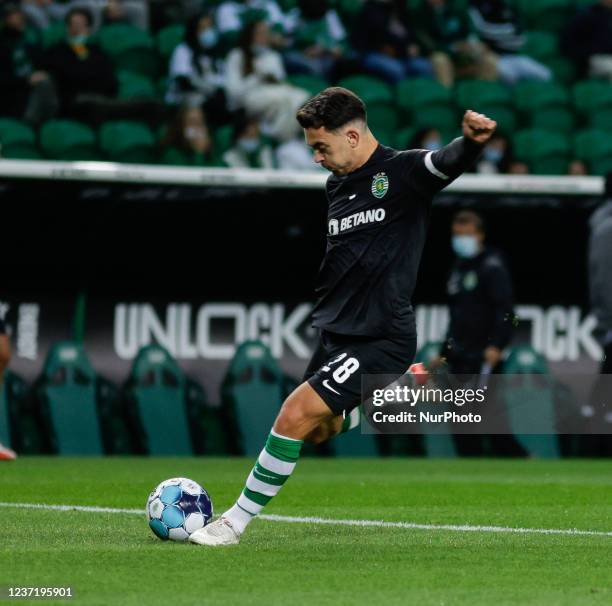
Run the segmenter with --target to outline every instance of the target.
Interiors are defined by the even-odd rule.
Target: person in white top
[[[241,34],[239,47],[232,50],[227,57],[225,67],[225,78],[227,95],[231,110],[244,109],[248,116],[258,120],[263,134],[284,141],[293,138],[299,129],[295,119],[296,112],[308,97],[307,91],[293,86],[286,82],[286,73],[280,54],[270,48],[270,31],[266,21],[253,21],[245,26]]]
[[[296,10],[294,9],[284,14],[276,0],[226,0],[219,5],[217,12],[217,24],[220,32],[225,33],[231,31],[241,30],[243,26],[243,22],[244,14],[250,10],[260,10],[265,12],[267,16],[266,20],[271,26],[278,27],[284,32],[290,32],[294,29],[295,25]]]
[[[214,51],[219,39],[212,13],[203,13],[190,19],[186,27],[184,41],[175,48],[170,58],[168,90],[166,96],[166,103],[173,105],[203,106],[207,114],[213,122],[225,122],[227,116],[223,71],[220,60],[214,58]]]

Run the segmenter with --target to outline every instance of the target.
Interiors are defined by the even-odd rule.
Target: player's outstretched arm
[[[482,151],[484,146],[494,133],[498,123],[484,115],[468,109],[464,115],[462,125],[463,137],[459,137],[437,151],[427,153],[424,158],[424,164],[430,173],[437,177],[436,182],[431,184],[433,190],[440,190],[472,166]]]

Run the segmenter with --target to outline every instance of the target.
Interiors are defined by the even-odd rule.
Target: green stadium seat
[[[153,163],[157,161],[154,136],[151,130],[144,124],[126,121],[112,121],[102,125],[99,132],[100,146],[110,160],[118,162],[135,163]]]
[[[592,129],[594,130],[583,130],[576,134],[574,142],[575,157],[589,163],[597,159],[607,157],[612,157],[612,139],[608,133]]]
[[[44,49],[49,48],[65,40],[66,38],[66,27],[64,21],[51,23],[46,29],[42,30],[42,37],[41,42]]]
[[[521,52],[538,60],[545,61],[559,56],[558,41],[558,36],[550,32],[532,31],[527,33],[527,40]]]
[[[359,76],[351,76],[343,79],[339,82],[339,86],[347,88],[362,98],[364,102],[368,105],[376,103],[393,103],[393,91],[390,85],[380,79],[370,76]]]
[[[450,106],[445,107],[437,106],[423,106],[413,115],[412,126],[419,128],[435,128],[442,132],[454,132],[461,123],[461,118],[455,110]]]
[[[153,80],[143,75],[127,71],[120,71],[118,75],[119,88],[118,93],[118,98],[123,99],[148,99],[157,97],[156,87]]]
[[[14,159],[36,159],[41,158],[36,146],[35,132],[29,126],[19,121],[12,118],[0,118],[0,155],[5,158]]]
[[[515,107],[520,111],[527,114],[537,111],[547,110],[551,108],[567,108],[569,103],[570,99],[567,89],[558,83],[552,82],[530,81],[524,81],[516,84],[514,88],[514,97]]]
[[[588,119],[595,113],[602,110],[608,110],[612,109],[612,84],[601,80],[584,80],[575,83],[572,90],[572,96],[574,105],[577,111],[582,115]]]
[[[316,76],[305,74],[293,74],[288,77],[289,82],[296,87],[306,90],[313,96],[314,96],[329,86],[328,82],[324,79]]]
[[[572,0],[517,0],[518,8],[529,29],[544,30],[558,32],[566,25],[571,14],[574,9]]]
[[[448,107],[451,103],[451,91],[438,82],[430,79],[422,78],[413,78],[400,81],[396,87],[396,102],[401,111],[407,113],[414,112],[416,108],[427,107]]]
[[[511,106],[512,100],[508,88],[496,82],[477,80],[467,80],[459,82],[455,88],[455,96],[456,102],[461,110],[470,109],[481,112],[479,108],[483,106],[492,107],[500,106],[505,108]]]
[[[238,347],[229,367],[221,389],[222,406],[229,418],[236,418],[242,453],[249,456],[256,456],[261,450],[285,397],[285,378],[277,362],[273,357],[268,347],[259,341],[245,341]]]
[[[548,57],[543,62],[552,72],[555,80],[567,86],[572,84],[576,76],[576,69],[574,63],[570,60],[562,56]]]
[[[388,133],[393,137],[395,132],[400,124],[400,116],[394,105],[379,103],[375,103],[367,107],[367,114],[368,124],[373,131],[375,135],[380,132]]]
[[[587,122],[590,128],[599,129],[611,133],[612,131],[612,108],[604,109],[598,110],[592,113],[589,117]]]
[[[558,107],[548,107],[541,111],[535,111],[529,117],[529,119],[525,125],[536,129],[540,129],[566,133],[571,133],[574,129],[576,121],[574,113],[570,109]]]
[[[36,399],[39,403],[40,412],[49,436],[52,451],[64,455],[103,455],[103,445],[96,400],[96,374],[89,361],[82,346],[75,342],[65,341],[56,343],[50,349],[45,362],[41,377],[35,387]]]
[[[125,389],[127,409],[140,444],[140,450],[152,455],[193,455],[193,449],[185,403],[185,376],[175,361],[166,350],[157,345],[149,345],[141,349],[134,360],[128,383]]]
[[[156,38],[158,52],[162,59],[167,62],[172,54],[176,46],[181,43],[184,37],[185,30],[185,26],[181,24],[171,24],[158,31]]]
[[[517,132],[513,139],[514,151],[517,159],[526,162],[534,174],[544,174],[557,175],[566,173],[570,157],[570,145],[567,137],[561,134],[538,129],[529,129]]]
[[[125,24],[115,24],[102,27],[97,34],[96,38],[100,45],[114,61],[118,68],[122,70],[135,72],[153,78],[157,76],[158,68],[158,59],[153,38],[149,33],[135,27]]]
[[[38,417],[34,409],[32,399],[28,397],[28,387],[23,378],[6,369],[3,382],[0,386],[0,442],[10,446],[20,454],[37,454],[45,451],[45,446]]]
[[[504,363],[504,374],[501,378],[501,389],[498,395],[505,405],[509,427],[513,432],[519,444],[533,457],[548,458],[556,458],[560,456],[560,446],[555,431],[556,425],[555,402],[555,380],[549,375],[548,366],[543,356],[527,345],[513,347]],[[527,422],[532,433],[528,434],[519,433],[520,429],[525,427]]]
[[[88,125],[70,120],[52,120],[45,123],[40,130],[40,143],[44,156],[52,159],[69,161],[82,160],[94,160],[99,158],[100,154],[97,149],[95,133]]]

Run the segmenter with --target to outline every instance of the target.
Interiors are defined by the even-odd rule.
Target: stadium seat
[[[94,160],[100,157],[96,144],[96,137],[94,131],[85,124],[70,120],[52,120],[45,123],[40,130],[40,143],[43,154],[47,157],[52,159],[69,161],[80,160]]]
[[[517,132],[513,139],[514,149],[516,158],[527,163],[534,174],[565,174],[569,163],[570,147],[567,137],[561,134],[537,129],[530,129]]]
[[[110,160],[118,162],[135,163],[156,163],[155,141],[152,131],[144,124],[126,121],[112,121],[102,125],[99,132],[100,146]]]
[[[21,454],[38,454],[46,450],[38,417],[32,405],[32,399],[28,397],[28,386],[22,377],[7,369],[4,373],[3,382],[0,388],[0,442],[10,446]]]
[[[517,2],[519,11],[529,29],[544,30],[555,32],[559,32],[567,23],[573,9],[573,0],[519,0]]]
[[[125,24],[114,24],[102,27],[97,34],[96,38],[102,48],[112,58],[119,69],[138,73],[153,78],[157,76],[158,66],[158,61],[153,40],[149,33],[135,27]]]
[[[385,144],[392,146],[395,133],[400,124],[400,116],[394,105],[389,104],[375,103],[367,107],[367,114],[368,124],[378,138],[382,140],[386,138]]]
[[[609,133],[612,132],[612,107],[607,109],[602,109],[592,112],[589,117],[588,124],[591,128],[600,129]]]
[[[593,130],[583,130],[576,134],[574,141],[574,149],[576,158],[580,159],[588,163],[601,158],[612,157],[612,139],[609,134],[601,131],[592,129]]]
[[[612,85],[607,82],[599,80],[584,80],[575,83],[572,90],[572,96],[574,105],[577,111],[582,115],[588,119],[596,112],[612,109]]]
[[[157,48],[159,54],[165,62],[168,62],[172,53],[177,45],[182,42],[185,31],[185,26],[181,24],[172,24],[160,29],[156,36]]]
[[[570,60],[562,56],[555,56],[546,59],[542,62],[552,71],[555,80],[567,86],[572,84],[576,76],[576,69],[574,63]]]
[[[131,420],[132,428],[139,442],[140,450],[153,455],[193,455],[193,449],[185,403],[185,376],[175,361],[166,350],[157,345],[149,345],[141,349],[134,360],[129,379],[125,389],[127,410]]]
[[[508,133],[513,132],[516,126],[516,117],[512,107],[512,99],[507,87],[495,82],[475,80],[466,80],[457,84],[455,91],[456,104],[460,110],[471,109],[485,114],[497,121],[499,130]]]
[[[230,418],[236,418],[242,453],[252,457],[259,453],[267,437],[286,394],[284,389],[285,381],[283,374],[277,362],[273,357],[268,347],[259,341],[245,341],[238,347],[230,364],[221,389],[222,406]]]
[[[52,451],[59,454],[70,455],[82,454],[97,455],[104,454],[96,401],[96,375],[81,345],[75,342],[65,341],[56,343],[50,349],[45,362],[41,377],[36,383],[35,392],[43,422],[48,432]]]
[[[66,36],[66,28],[65,23],[63,21],[59,22],[51,23],[46,29],[42,30],[42,40],[41,40],[43,48],[46,49],[65,40]]]
[[[576,121],[574,113],[569,108],[555,107],[548,107],[540,111],[535,111],[531,113],[525,125],[532,128],[565,133],[571,133],[574,129]]]
[[[289,82],[296,87],[301,88],[309,92],[313,96],[329,86],[328,82],[321,77],[305,74],[293,74],[288,77]]]
[[[403,80],[396,85],[396,102],[399,109],[404,113],[414,112],[416,108],[425,107],[448,107],[451,102],[451,93],[448,89],[436,81],[424,78],[414,78]]]
[[[40,155],[36,147],[35,136],[34,131],[27,125],[17,120],[10,118],[0,118],[0,155],[5,158],[20,159],[39,159]]]
[[[452,106],[448,107],[432,106],[422,106],[414,113],[412,123],[414,127],[421,128],[435,128],[442,132],[453,132],[461,125],[461,117],[458,113]]]
[[[393,92],[391,86],[382,80],[371,76],[351,76],[341,80],[338,85],[347,88],[362,98],[364,102],[368,105],[376,103],[393,103]]]
[[[553,108],[568,108],[570,98],[567,89],[558,83],[552,82],[524,81],[516,84],[514,88],[514,100],[516,108],[524,114],[530,114],[534,112],[539,112]]]
[[[152,79],[137,73],[126,71],[120,71],[118,74],[119,87],[118,94],[118,98],[123,99],[148,99],[157,97],[156,87]]]
[[[501,388],[498,394],[505,406],[509,426],[519,443],[531,456],[543,458],[556,458],[560,456],[559,438],[555,435],[556,422],[554,392],[555,394],[554,380],[549,374],[547,363],[543,356],[527,345],[513,347],[504,363],[504,374],[501,378]],[[529,423],[529,434],[518,433]]]
[[[526,42],[522,50],[523,53],[538,60],[543,61],[557,57],[559,55],[558,44],[558,36],[550,32],[534,31],[528,32]]]

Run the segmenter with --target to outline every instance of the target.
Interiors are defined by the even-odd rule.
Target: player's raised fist
[[[497,126],[497,122],[484,115],[471,110],[467,110],[464,115],[462,125],[463,135],[479,143],[486,143],[492,136]]]

